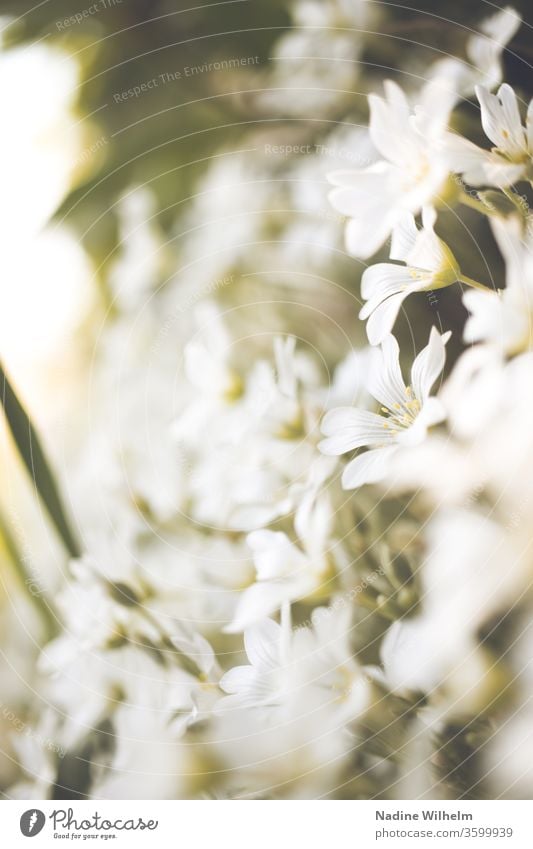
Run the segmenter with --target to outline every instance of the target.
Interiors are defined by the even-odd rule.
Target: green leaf
[[[39,495],[59,535],[71,557],[80,557],[80,548],[69,522],[54,478],[37,434],[28,415],[18,399],[6,375],[3,367],[0,362],[0,401],[4,409],[5,415],[18,450]]]

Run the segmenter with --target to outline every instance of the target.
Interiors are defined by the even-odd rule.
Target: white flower
[[[501,55],[503,50],[515,35],[522,21],[520,14],[511,7],[507,6],[483,21],[479,28],[479,33],[470,37],[467,41],[466,52],[469,63],[464,88],[468,90],[468,82],[480,78],[480,82],[488,88],[492,88],[500,82],[502,77],[502,64]]]
[[[445,355],[445,345],[451,333],[440,334],[432,327],[428,344],[414,360],[411,372],[411,385],[405,386],[399,363],[399,349],[396,339],[392,336],[386,337],[381,346],[381,361],[371,374],[369,382],[369,391],[382,406],[384,415],[348,407],[336,408],[325,415],[322,425],[322,429],[327,438],[318,445],[324,454],[339,455],[368,445],[372,449],[350,461],[344,471],[342,481],[344,489],[352,489],[367,483],[375,483],[384,479],[387,475],[392,457],[400,448],[418,445],[424,440],[429,427],[442,421],[445,417],[444,408],[438,399],[430,396],[430,390],[444,367]]]
[[[449,177],[457,162],[450,155],[446,141],[451,135],[447,131],[450,114],[459,99],[470,94],[478,81],[489,88],[501,81],[501,52],[518,28],[521,18],[513,9],[507,7],[481,24],[480,33],[469,38],[466,45],[467,63],[451,57],[435,63],[425,84],[415,96],[411,107],[401,87],[389,80],[384,83],[385,98],[369,95],[370,116],[369,135],[383,159],[363,169],[333,172],[328,178],[337,187],[330,194],[330,200],[335,209],[350,218],[346,230],[347,251],[363,260],[374,254],[383,244],[400,218],[407,212],[416,214],[427,204],[447,204],[458,191]]]
[[[174,426],[174,432],[191,472],[187,481],[190,498],[188,509],[194,519],[206,525],[249,531],[266,525],[289,512],[294,506],[288,490],[305,480],[310,466],[317,456],[315,435],[323,408],[324,393],[318,382],[318,373],[313,359],[295,351],[295,337],[274,339],[275,367],[267,360],[254,360],[248,373],[229,383],[236,389],[219,396],[225,385],[224,374],[229,373],[222,354],[196,360],[196,380],[207,384],[202,396],[191,401]]]
[[[531,525],[529,506],[533,503],[532,475],[524,474],[524,469],[529,468],[533,457],[533,407],[530,394],[523,389],[533,383],[533,353],[529,351],[518,355],[507,361],[493,345],[476,345],[463,352],[438,396],[446,410],[447,434],[432,433],[419,447],[397,456],[394,462],[394,488],[406,491],[422,491],[440,507],[447,502],[470,505],[479,500],[494,499],[500,514],[509,518],[509,529],[515,524],[524,531]]]
[[[54,712],[46,712],[42,711],[36,726],[26,725],[22,732],[13,733],[10,741],[15,753],[18,767],[23,773],[16,785],[10,787],[9,796],[13,799],[44,799],[51,798],[56,781],[58,758],[64,756],[63,745],[57,741],[62,732],[58,715]]]
[[[424,206],[444,199],[449,189],[447,182],[449,168],[436,141],[443,135],[455,98],[445,86],[437,85],[421,93],[419,100],[420,106],[415,116],[400,86],[391,81],[385,81],[385,99],[375,95],[369,95],[370,113],[369,133],[373,142],[383,158],[365,169],[333,172],[328,178],[336,187],[330,194],[330,200],[334,208],[351,219],[347,224],[346,237],[347,250],[357,257],[368,258],[381,247],[397,223],[408,212],[416,215]],[[430,91],[432,104],[426,105]]]
[[[191,684],[179,670],[169,669],[138,651],[133,651],[134,670],[130,675],[120,697],[116,697],[110,716],[113,732],[114,744],[109,764],[102,757],[95,770],[92,794],[98,799],[145,798],[147,793],[153,798],[172,799],[190,796],[194,772],[194,748],[180,742],[187,723],[174,720],[184,710],[191,711]]]
[[[463,468],[464,486],[469,483],[470,489],[489,493],[498,506],[498,510],[509,519],[508,530],[517,527],[523,534],[531,525],[530,507],[533,502],[533,484],[531,475],[523,473],[530,468],[533,456],[533,406],[530,393],[526,390],[533,382],[533,353],[529,351],[505,361],[498,350],[491,346],[478,345],[463,354],[457,363],[441,396],[447,411],[447,419],[450,431],[465,447]]]
[[[177,643],[179,634],[181,655],[186,655],[202,672],[204,664],[210,661],[210,647],[194,629],[210,634],[219,621],[228,621],[233,614],[240,590],[254,576],[249,553],[243,541],[235,542],[214,539],[202,542],[193,536],[190,540],[182,532],[175,546],[161,547],[153,539],[123,552],[118,544],[101,546],[97,553],[72,561],[70,567],[73,577],[56,597],[56,604],[65,622],[67,633],[59,635],[46,649],[47,662],[60,666],[75,661],[79,654],[108,650],[131,641],[141,650],[143,646],[168,649],[169,642]],[[184,647],[186,642],[193,648],[189,653]],[[188,622],[188,631],[184,631],[182,622]],[[203,653],[199,648],[203,640]]]
[[[166,256],[164,241],[157,225],[156,200],[152,192],[146,187],[134,187],[119,199],[117,211],[119,222],[121,245],[121,254],[110,270],[110,284],[118,307],[125,312],[145,307],[156,286],[164,274],[164,264]]]
[[[353,628],[351,604],[339,610],[334,604],[332,608],[319,608],[313,611],[309,625],[289,631],[287,619],[282,617],[282,627],[269,619],[244,633],[249,664],[229,671],[221,680],[221,688],[230,694],[218,703],[219,727],[214,730],[220,741],[216,750],[230,770],[238,795],[265,792],[270,795],[308,798],[326,794],[337,784],[346,767],[346,760],[357,741],[357,722],[371,706],[371,686],[355,656],[351,643]]]
[[[365,0],[296,0],[288,8],[294,25],[275,42],[272,72],[268,74],[266,86],[264,75],[260,78],[261,90],[258,96],[261,107],[277,114],[299,115],[338,114],[339,107],[348,101],[359,71],[358,57],[364,47],[365,30],[376,26],[378,15],[376,5]]]
[[[247,629],[244,634],[245,648],[250,664],[233,668],[221,678],[220,687],[230,695],[218,702],[221,710],[255,707],[280,707],[291,713],[307,713],[312,706],[317,710],[324,708],[340,711],[348,719],[360,714],[366,707],[368,700],[368,684],[350,646],[351,627],[351,608],[347,605],[342,609],[317,608],[313,611],[309,627],[298,628],[291,632],[287,618],[279,625],[269,618]]]
[[[500,524],[474,510],[443,510],[436,513],[426,530],[427,558],[421,571],[422,593],[422,610],[420,614],[394,623],[387,633],[381,650],[388,684],[397,692],[406,689],[428,691],[437,689],[444,708],[451,708],[456,712],[480,709],[490,695],[490,687],[494,680],[490,675],[491,659],[479,639],[479,630],[483,624],[515,601],[531,578],[528,558],[523,556],[523,549]]]
[[[290,636],[286,629],[269,618],[247,628],[244,633],[244,645],[249,664],[232,668],[221,678],[220,687],[228,695],[219,702],[218,707],[225,710],[237,707],[257,707],[276,704],[282,699],[284,690],[291,685],[291,671],[287,664],[287,648]]]
[[[468,97],[474,92],[476,84],[481,84],[490,90],[502,81],[502,52],[517,31],[521,23],[521,17],[512,7],[505,7],[480,23],[478,32],[467,39],[465,47],[466,61],[450,55],[432,65],[432,79],[449,88],[454,88],[457,93],[457,100],[461,97]]]
[[[505,220],[495,219],[491,221],[493,231],[506,263],[506,286],[504,290],[482,292],[468,289],[463,296],[463,302],[470,314],[464,330],[464,342],[485,342],[491,344],[504,353],[510,355],[529,349],[533,346],[533,240],[530,226],[522,228],[522,221],[516,216]]]
[[[76,749],[84,739],[114,713],[122,702],[137,704],[142,697],[145,701],[158,699],[164,695],[168,709],[168,721],[174,720],[174,730],[176,734],[196,719],[198,694],[205,685],[208,674],[194,675],[178,666],[175,661],[181,656],[169,647],[165,655],[171,661],[166,666],[161,654],[155,659],[138,643],[131,641],[108,650],[80,647],[75,636],[63,635],[44,648],[38,668],[51,676],[47,697],[56,710],[64,717],[61,727],[59,741],[66,749]],[[209,670],[209,681],[215,678],[216,668],[202,642],[194,647],[194,662],[200,668]]]
[[[268,530],[257,530],[248,535],[247,540],[252,551],[256,572],[256,581],[242,593],[232,622],[225,630],[231,633],[241,631],[253,623],[279,610],[284,603],[296,601],[317,594],[322,589],[328,592],[328,581],[332,576],[332,565],[327,551],[328,541],[333,519],[331,507],[327,495],[317,498],[312,511],[304,500],[304,513],[296,515],[301,521],[296,524],[296,530],[301,533],[301,548],[290,540],[285,533]]]
[[[483,86],[476,86],[476,92],[480,105],[483,130],[494,146],[491,150],[484,149],[456,134],[447,133],[442,143],[442,148],[446,153],[450,167],[455,171],[462,173],[466,181],[474,186],[487,185],[503,188],[507,187],[521,180],[531,180],[533,176],[532,160],[533,148],[533,101],[529,103],[525,127],[523,126],[516,94],[508,84],[502,84],[498,90],[497,95],[492,94]]]
[[[408,215],[394,228],[390,254],[391,259],[403,261],[405,266],[388,263],[378,263],[370,267],[364,272],[361,282],[361,293],[366,302],[358,316],[362,319],[368,319],[367,330],[369,341],[374,345],[379,344],[392,330],[403,301],[414,292],[429,291],[451,285],[461,277],[459,266],[448,246],[435,234],[433,227],[435,216],[433,210],[425,208],[423,218],[423,230],[417,230],[413,215]]]

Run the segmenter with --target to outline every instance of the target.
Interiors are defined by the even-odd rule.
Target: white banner
[[[62,845],[67,840],[82,845],[141,846],[206,847],[213,846],[231,849],[286,849],[291,845],[314,849],[375,847],[471,847],[503,847],[529,849],[533,846],[533,830],[531,824],[532,802],[526,801],[422,802],[318,801],[285,802],[243,801],[39,801],[31,804],[26,801],[4,801],[0,807],[0,827],[3,846],[8,848],[32,845],[36,848]]]

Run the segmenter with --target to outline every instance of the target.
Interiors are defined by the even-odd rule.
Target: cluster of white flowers
[[[124,248],[110,275],[112,306],[94,343],[87,433],[69,488],[86,554],[72,564],[58,601],[64,630],[42,650],[40,666],[46,703],[35,733],[55,741],[61,752],[20,746],[20,758],[27,774],[10,793],[35,798],[74,792],[94,798],[288,798],[453,795],[457,760],[477,759],[470,786],[487,781],[500,795],[532,794],[530,762],[515,756],[531,719],[532,676],[521,674],[532,645],[527,623],[533,567],[529,529],[533,520],[533,218],[516,185],[533,180],[533,112],[502,79],[501,53],[521,22],[510,8],[489,19],[465,44],[466,58],[437,61],[419,91],[386,80],[383,95],[369,94],[369,134],[334,128],[302,163],[261,153],[261,135],[253,135],[254,154],[224,152],[212,165],[177,228],[178,259],[157,228],[146,189],[134,189],[120,204]],[[266,95],[280,105],[276,74],[299,89],[304,83],[283,65],[322,55],[306,84],[313,107],[334,116],[347,98],[343,80],[372,23],[366,2],[297,3],[296,28],[280,41]],[[489,269],[486,284],[470,277],[469,249],[436,235],[464,213],[488,221],[504,273]],[[476,91],[486,148],[453,131],[455,108]],[[328,263],[362,273],[359,299],[325,277]],[[445,287],[462,299],[468,318],[447,326],[448,312],[431,310]],[[333,164],[330,214],[324,212],[326,149]],[[309,102],[293,96],[285,85],[286,111],[309,113]],[[343,321],[369,336],[352,350]],[[418,292],[431,301],[426,312],[409,312]],[[390,238],[390,261],[360,262],[375,256]],[[353,143],[355,166],[342,153]],[[337,239],[345,228],[347,257]],[[322,63],[334,78],[322,79]]]

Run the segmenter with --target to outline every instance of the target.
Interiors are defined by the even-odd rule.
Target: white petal
[[[437,627],[431,628],[431,619],[427,616],[417,616],[417,617],[394,622],[385,635],[381,648],[381,655],[388,684],[394,691],[400,691],[417,689],[429,691],[437,685],[442,669],[440,663],[436,668],[432,661],[438,651],[438,642],[443,643],[441,634],[436,634]],[[416,657],[416,663],[412,662]]]
[[[501,133],[502,123],[501,106],[497,96],[488,91],[484,86],[476,86],[476,95],[480,104],[481,117],[481,121],[485,134],[493,144],[497,147],[501,146],[502,137]]]
[[[489,153],[483,163],[484,177],[483,184],[490,185],[502,189],[510,186],[523,179],[527,167],[525,163],[509,164],[508,160],[503,157],[496,154]]]
[[[399,362],[399,348],[396,338],[390,334],[382,341],[380,356],[376,359],[370,372],[368,384],[369,391],[376,400],[391,411],[397,404],[404,405],[407,399],[406,387],[403,378]]]
[[[419,153],[420,145],[416,135],[409,125],[409,109],[405,96],[399,86],[389,81],[386,87],[387,101],[375,95],[369,95],[370,118],[369,127],[370,136],[375,146],[388,161],[402,167],[416,159]]]
[[[248,535],[247,541],[254,553],[253,557],[258,580],[264,581],[289,575],[302,568],[306,562],[305,554],[290,541],[285,533],[265,530],[255,531]]]
[[[450,57],[435,64],[432,69],[432,75],[424,85],[419,95],[419,99],[414,111],[414,115],[411,119],[411,123],[427,142],[439,138],[448,126],[450,114],[459,98],[459,81],[464,74],[464,64],[458,60]]]
[[[234,694],[247,691],[251,688],[256,677],[256,672],[251,665],[245,665],[234,667],[224,674],[220,681],[220,687],[227,693]]]
[[[410,253],[407,261],[410,266],[432,272],[440,272],[450,264],[453,257],[442,241],[436,234],[432,228],[432,222],[434,219],[434,212],[431,207],[427,207],[424,211],[426,226],[418,232],[414,247]],[[430,281],[425,281],[425,288],[427,288]]]
[[[271,615],[280,609],[284,601],[292,599],[287,599],[285,585],[281,582],[259,582],[248,587],[241,595],[232,622],[223,629],[225,633],[240,633],[255,623]]]
[[[381,160],[365,168],[357,169],[355,168],[330,172],[327,175],[328,182],[335,186],[342,188],[352,189],[356,192],[360,192],[362,197],[370,195],[371,191],[379,186],[387,184],[387,176],[390,172],[391,168],[390,164]]]
[[[267,530],[257,530],[247,535],[247,542],[250,548],[255,552],[268,548],[276,544],[279,536],[286,536],[283,534],[279,534],[275,532]]]
[[[413,447],[422,443],[426,437],[428,428],[443,421],[446,417],[445,408],[441,401],[436,398],[432,397],[428,398],[415,420],[412,426],[397,435],[397,442],[404,447]]]
[[[225,633],[240,633],[255,623],[280,610],[284,602],[294,602],[310,594],[315,588],[316,577],[308,572],[301,570],[300,574],[288,580],[268,581],[263,581],[256,583],[244,590],[241,596],[232,622],[223,629]]]
[[[413,363],[411,373],[411,383],[415,397],[422,403],[428,398],[432,387],[444,367],[445,359],[445,344],[450,337],[450,332],[442,335],[432,326],[428,345],[418,354]]]
[[[410,291],[406,291],[392,296],[382,303],[377,306],[367,322],[367,333],[369,341],[372,345],[380,344],[391,331],[393,327],[403,302],[410,293]]]
[[[415,244],[418,233],[414,217],[411,213],[408,213],[398,222],[393,231],[391,243],[390,258],[399,261],[406,261]]]
[[[533,98],[529,104],[527,112],[526,123],[528,149],[531,156],[533,153]]]
[[[392,80],[388,79],[384,81],[384,89],[387,101],[396,115],[400,118],[405,119],[409,118],[410,112],[410,107],[406,95],[398,84]]]
[[[487,160],[490,156],[490,152],[481,148],[470,141],[454,133],[445,133],[442,142],[442,150],[445,160],[452,171],[463,174],[469,184],[476,186],[486,183],[485,167]]]
[[[362,276],[361,283],[361,295],[366,300],[373,299],[378,303],[382,300],[390,295],[403,291],[406,287],[412,284],[413,280],[409,273],[404,266],[397,265],[389,263],[377,263],[366,269]],[[367,311],[369,305],[365,305],[362,310]],[[369,309],[370,313],[374,307]],[[361,318],[366,318],[364,314]]]
[[[279,652],[282,630],[279,624],[271,619],[267,619],[246,630],[244,637],[244,643],[247,655],[252,665],[261,670],[270,670],[276,668],[279,664]]]
[[[469,289],[463,293],[463,302],[470,315],[465,324],[463,338],[466,343],[473,343],[485,340],[496,340],[503,331],[503,320],[502,301],[499,295],[493,291],[484,292]]]
[[[498,95],[501,101],[504,120],[504,128],[509,134],[510,138],[505,137],[509,147],[506,152],[510,153],[514,151],[516,155],[520,156],[526,149],[525,134],[521,119],[517,98],[512,88],[508,84],[504,84],[499,87]]]
[[[386,209],[390,186],[393,182],[390,177],[395,171],[394,167],[383,160],[364,169],[355,169],[348,171],[337,171],[328,175],[329,179],[336,187],[329,194],[329,199],[334,208],[344,215],[365,218],[369,213],[374,219],[380,212],[383,218],[383,213]]]
[[[383,206],[374,213],[362,210],[358,213],[359,217],[350,219],[346,224],[345,237],[346,250],[350,255],[362,259],[367,259],[375,254],[382,246],[390,234],[392,227],[392,223]]]
[[[274,352],[279,388],[284,395],[295,398],[296,394],[297,379],[295,373],[295,355],[296,339],[291,335],[286,337],[276,337],[274,340]]]
[[[422,220],[423,228],[433,230],[437,220],[437,214],[436,210],[434,206],[428,204],[423,207],[422,212]]]
[[[505,84],[500,87],[497,96],[492,94],[482,86],[476,87],[476,93],[481,107],[481,122],[485,133],[495,146],[506,153],[512,158],[521,155],[525,150],[525,134],[521,122],[516,96],[510,85]]]
[[[388,470],[389,462],[394,453],[398,450],[396,445],[387,447],[375,449],[361,454],[349,463],[345,469],[342,478],[342,485],[345,490],[355,489],[365,484],[377,483],[385,478]]]
[[[387,442],[392,438],[390,430],[387,426],[387,419],[367,411],[350,408],[338,408],[327,413],[323,420],[322,429],[330,437],[319,443],[319,448],[324,454],[339,455],[360,447],[371,445],[380,445]]]
[[[432,397],[427,399],[418,416],[416,421],[420,420],[425,427],[428,428],[440,423],[446,419],[446,411],[444,405],[439,398]]]
[[[501,54],[504,47],[511,39],[519,28],[521,21],[520,15],[510,7],[506,7],[481,23],[480,33],[469,38],[466,45],[466,53],[469,60],[484,76],[483,82],[489,90],[500,82],[502,73],[501,64]]]

